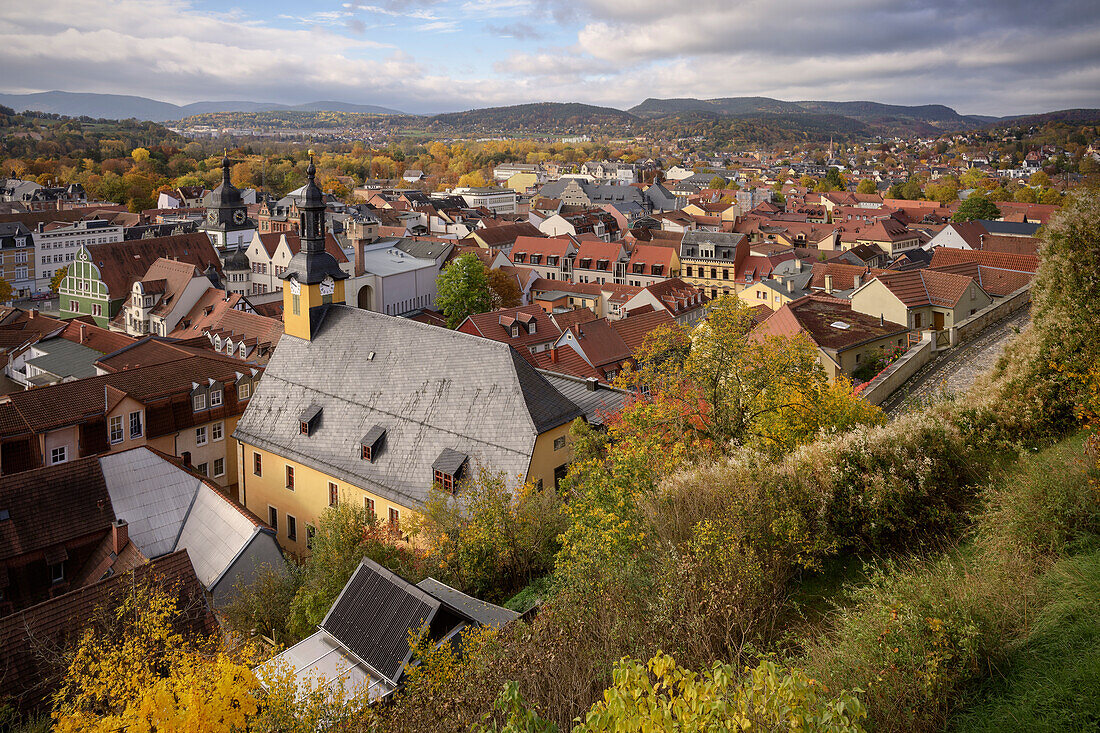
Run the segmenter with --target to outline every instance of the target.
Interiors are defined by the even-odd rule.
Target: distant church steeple
[[[307,173],[307,182],[300,205],[299,232],[301,246],[279,278],[284,280],[284,329],[287,334],[310,340],[319,321],[310,314],[331,304],[344,302],[344,280],[349,276],[340,267],[336,260],[325,248],[325,203],[323,194],[315,182],[316,169],[311,151]]]

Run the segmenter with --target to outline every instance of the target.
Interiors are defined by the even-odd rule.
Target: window
[[[369,461],[373,461],[372,454],[372,450],[371,446],[367,445],[361,445],[361,459]]]
[[[238,400],[240,401],[247,400],[250,396],[250,382],[245,382],[238,385]]]
[[[216,458],[213,462],[213,477],[222,477],[225,473],[225,458]]]
[[[124,440],[124,435],[123,418],[121,415],[111,416],[109,423],[109,439],[112,444],[118,443]]]
[[[389,507],[389,526],[395,530],[400,530],[400,512],[397,508]]]
[[[292,541],[296,540],[296,519],[294,516],[287,514],[287,538]]]
[[[307,524],[306,527],[306,540],[307,548],[312,548],[313,541],[316,531],[314,526]]]
[[[195,435],[196,445],[202,446],[207,444],[208,433],[206,425],[195,429]]]
[[[211,440],[216,442],[222,440],[224,436],[224,423],[218,422],[211,425]]]
[[[555,450],[560,450],[564,448],[566,443],[566,436],[560,436],[554,440],[553,446]]]
[[[204,477],[209,475],[209,464],[205,462],[197,465],[196,468],[197,472]]]
[[[222,402],[223,395],[222,390],[218,389],[219,390],[212,390],[209,394],[209,403],[211,407],[221,406]]]
[[[67,446],[62,446],[51,449],[51,464],[58,464],[66,462],[67,458]]]
[[[262,457],[260,453],[254,452],[253,456],[254,460],[254,464],[253,471],[255,476],[262,476]]]
[[[142,415],[142,411],[136,411],[129,414],[130,439],[134,439],[142,436],[143,432]]]
[[[278,511],[275,507],[268,505],[269,513],[269,524],[274,530],[278,531]]]
[[[373,499],[368,497],[364,497],[364,508],[369,518],[373,519],[375,516],[375,503]]]
[[[285,482],[286,488],[290,490],[294,490],[294,467],[289,465],[285,466]]]
[[[50,567],[50,578],[52,583],[58,583],[64,581],[64,562],[53,564]]]
[[[292,309],[293,315],[300,315],[300,295],[296,294],[292,294]]]
[[[336,506],[338,503],[338,484],[334,482],[328,482],[329,502],[329,506]]]
[[[193,410],[197,412],[201,411],[206,409],[206,398],[205,394],[198,394],[193,397]]]
[[[454,476],[437,469],[434,472],[434,482],[443,490],[452,494],[454,493]]]

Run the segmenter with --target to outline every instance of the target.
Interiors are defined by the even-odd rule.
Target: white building
[[[36,270],[34,288],[35,292],[49,292],[51,280],[57,270],[63,269],[76,258],[76,254],[81,246],[124,241],[124,229],[122,225],[116,225],[104,220],[95,219],[72,222],[57,222],[49,224],[40,224],[36,231],[32,232]]]
[[[488,187],[466,188],[455,188],[454,193],[461,196],[469,207],[474,208],[483,207],[496,214],[515,214],[517,210],[517,193],[512,189],[497,187]]]
[[[347,303],[363,309],[396,316],[423,308],[434,308],[437,293],[436,280],[440,270],[440,263],[435,259],[414,256],[398,248],[392,238],[371,244],[364,244],[359,263],[364,274],[352,277],[345,281],[345,296]]]

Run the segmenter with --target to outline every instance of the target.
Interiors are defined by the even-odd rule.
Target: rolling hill
[[[326,101],[295,105],[246,101],[202,101],[184,105],[178,105],[138,96],[51,91],[31,94],[0,94],[0,104],[13,108],[18,112],[29,110],[79,117],[83,116],[111,119],[135,119],[159,122],[181,119],[192,115],[225,112],[305,111],[331,111],[378,114],[404,114],[396,110],[379,106]]]
[[[692,98],[664,99],[650,98],[629,110],[632,114],[647,119],[658,119],[687,112],[706,112],[735,117],[749,117],[759,115],[785,115],[795,119],[802,115],[828,115],[850,119],[866,125],[869,131],[881,134],[933,134],[950,130],[966,130],[982,127],[997,118],[961,115],[951,108],[943,105],[922,105],[918,106],[890,105],[867,101],[838,102],[820,101],[786,101],[763,97],[730,97],[700,100]]]
[[[510,106],[477,109],[461,112],[436,115],[428,119],[428,129],[466,130],[471,131],[554,132],[584,131],[601,127],[629,127],[639,122],[638,118],[632,114],[618,109],[578,103],[560,103],[545,102]]]

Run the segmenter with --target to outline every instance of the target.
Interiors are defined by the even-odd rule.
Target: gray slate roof
[[[465,615],[480,625],[495,628],[499,628],[521,615],[516,612],[475,598],[461,592],[433,578],[429,577],[416,584],[418,588],[428,593],[453,609]]]
[[[494,468],[511,474],[526,475],[537,435],[582,415],[581,410],[558,391],[508,345],[458,332],[346,306],[332,305],[312,341],[284,335],[233,435],[240,441],[265,449],[408,507],[424,504],[433,481],[432,464],[446,447]],[[373,462],[361,459],[361,439],[375,424],[386,430],[385,446]],[[300,435],[298,416],[313,402],[324,408],[319,424],[310,436]]]
[[[588,380],[547,371],[539,371],[559,391],[584,411],[586,421],[593,425],[602,425],[605,416],[618,412],[626,402],[629,396],[625,391],[601,385],[595,390],[589,390]]]
[[[80,378],[96,376],[97,370],[94,363],[104,355],[88,347],[62,338],[56,338],[40,342],[34,348],[47,353],[29,360],[28,363],[43,371],[63,379],[70,376]]]

